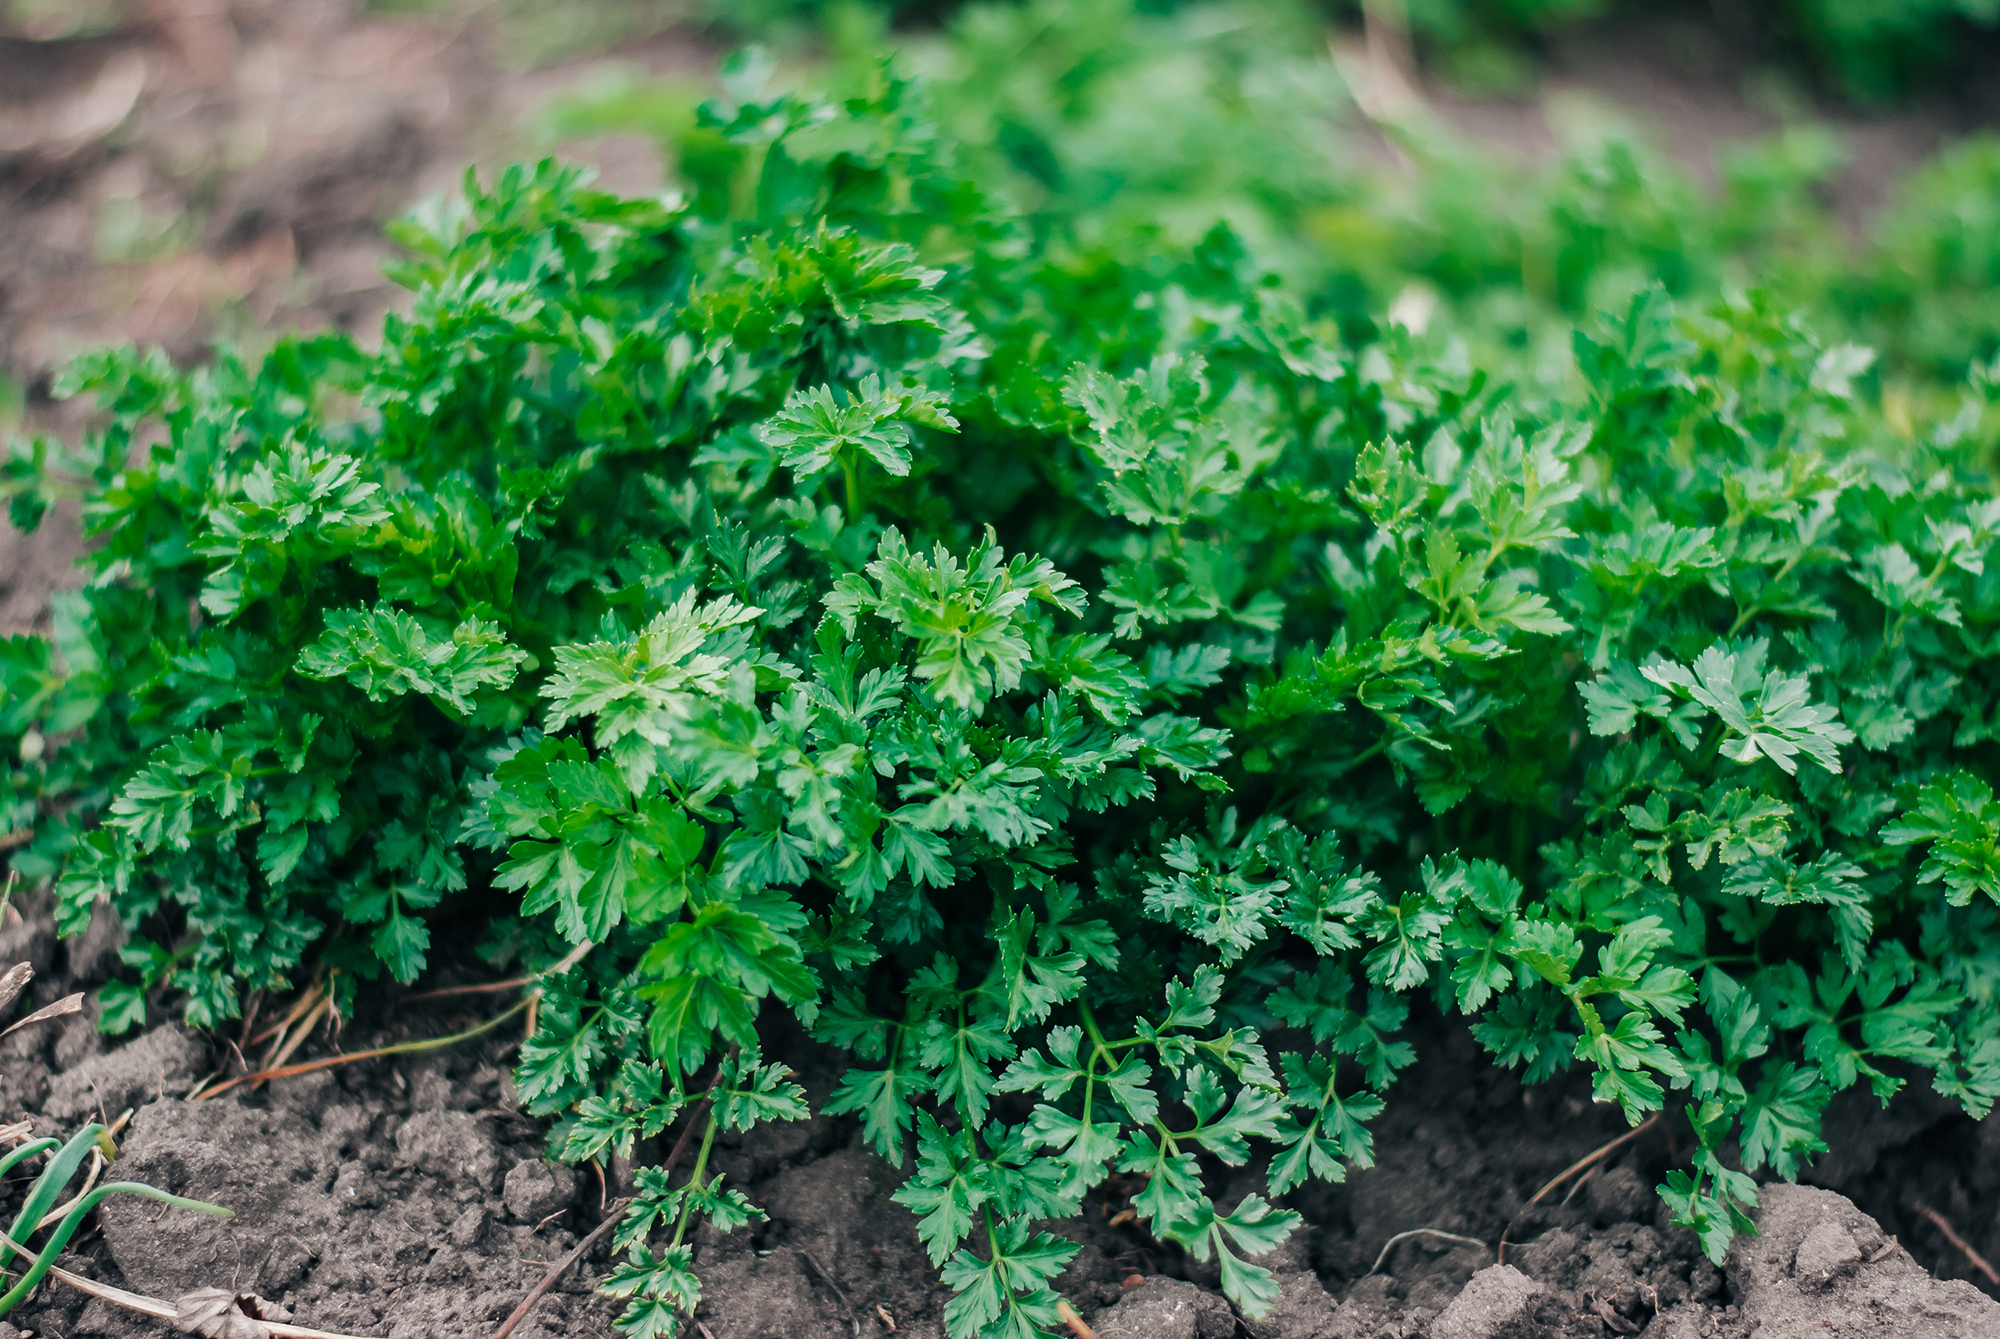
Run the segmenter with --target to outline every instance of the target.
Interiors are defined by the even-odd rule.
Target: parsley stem
[[[1375,743],[1330,771],[1329,777],[1338,777],[1383,752],[1389,744],[1391,731],[1385,729]]]
[[[692,1216],[695,1201],[693,1192],[699,1192],[703,1185],[706,1166],[720,1120],[712,1108],[690,1179],[683,1188],[683,1199],[681,1212],[674,1236],[669,1246],[670,1250],[681,1245]]]
[[[1080,1016],[1095,1048],[1092,1059],[1093,1064],[1100,1057],[1108,1062],[1113,1059],[1110,1045],[1104,1037],[1085,999],[1080,996],[1077,1001]]]

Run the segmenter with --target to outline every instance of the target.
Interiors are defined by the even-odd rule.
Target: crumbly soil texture
[[[1114,1179],[1057,1229],[1082,1247],[1055,1286],[1103,1339],[1510,1339],[1642,1334],[1659,1339],[1739,1339],[1821,1335],[1967,1339],[2000,1337],[2000,1303],[1965,1278],[1974,1267],[1915,1207],[1932,1206],[1986,1254],[1999,1254],[2000,1124],[1971,1121],[1917,1090],[1886,1114],[1848,1094],[1828,1115],[1829,1154],[1811,1185],[1765,1187],[1757,1237],[1742,1241],[1719,1270],[1664,1216],[1652,1189],[1677,1154],[1664,1121],[1534,1207],[1525,1202],[1551,1177],[1623,1131],[1623,1121],[1574,1082],[1525,1087],[1448,1029],[1436,1028],[1377,1123],[1377,1165],[1288,1197],[1306,1222],[1272,1258],[1283,1296],[1263,1318],[1238,1317],[1216,1289],[1216,1269],[1151,1238],[1124,1212],[1139,1183]],[[543,1159],[542,1130],[512,1100],[510,1024],[452,1049],[355,1062],[200,1101],[186,1094],[237,1062],[236,1037],[199,1035],[169,1023],[131,1039],[105,1040],[86,1015],[22,1029],[0,1042],[0,1117],[54,1136],[131,1109],[116,1176],[232,1208],[230,1219],[201,1217],[131,1196],[106,1201],[60,1263],[77,1274],[164,1300],[207,1286],[257,1294],[292,1311],[294,1324],[389,1339],[453,1339],[489,1335],[545,1273],[599,1223],[631,1170],[577,1171]],[[867,1148],[852,1120],[822,1117],[721,1138],[711,1163],[767,1212],[767,1221],[727,1237],[702,1232],[695,1250],[706,1293],[696,1317],[707,1339],[834,1339],[895,1333],[940,1338],[947,1293],[916,1237],[914,1217],[891,1198],[901,1174]],[[57,941],[45,907],[28,897],[23,919],[0,929],[0,962],[30,962],[38,973],[19,1012],[100,983],[115,966],[120,933],[103,919],[77,940]],[[466,995],[404,1004],[392,991],[368,991],[337,1041],[318,1033],[296,1059],[456,1032],[504,1008],[507,995]],[[0,1325],[0,1339],[162,1336],[160,1323],[48,1281]],[[610,1258],[602,1245],[548,1293],[517,1333],[525,1338],[608,1335],[620,1305],[592,1291]],[[842,1057],[800,1040],[773,1037],[818,1108],[837,1081]],[[1224,1205],[1259,1186],[1259,1169],[1210,1168]],[[0,1186],[0,1210],[12,1213],[26,1189],[23,1177]],[[1490,1249],[1512,1225],[1505,1264]],[[1426,1234],[1391,1240],[1421,1227],[1486,1244]]]

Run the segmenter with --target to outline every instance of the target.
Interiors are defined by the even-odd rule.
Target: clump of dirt
[[[166,1300],[207,1285],[258,1294],[293,1310],[295,1323],[352,1334],[431,1339],[487,1335],[600,1218],[600,1186],[543,1159],[543,1129],[514,1106],[508,1074],[515,1041],[497,1036],[447,1052],[328,1069],[210,1100],[187,1100],[190,1091],[234,1056],[229,1043],[166,1025],[110,1046],[83,1016],[60,1028],[23,1029],[0,1043],[0,1115],[35,1118],[37,1132],[65,1136],[81,1124],[132,1109],[117,1176],[227,1206],[234,1217],[210,1219],[134,1198],[111,1198],[61,1263],[77,1273]],[[27,996],[36,1005],[101,981],[115,963],[116,929],[96,926],[84,937],[58,945],[46,908],[29,898],[23,922],[0,930],[0,957],[39,968]],[[161,1336],[166,1326],[50,1282],[0,1325],[0,1339]],[[609,1334],[620,1304],[593,1294],[595,1273],[582,1269],[563,1279],[516,1333],[531,1339]],[[448,1032],[475,1020],[461,1000],[458,1009],[405,1007],[398,1021],[366,1020],[367,1044]],[[26,1182],[0,1186],[0,1209],[19,1203]]]

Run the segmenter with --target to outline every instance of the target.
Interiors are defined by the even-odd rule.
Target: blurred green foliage
[[[1865,105],[1883,104],[1930,90],[1941,80],[1976,78],[1983,65],[1981,42],[2000,28],[2000,0],[1742,0],[1726,5],[1663,3],[1659,0],[1319,0],[1314,9],[1323,18],[1350,25],[1371,21],[1408,31],[1435,66],[1459,82],[1491,92],[1519,88],[1531,80],[1536,58],[1551,41],[1595,24],[1641,17],[1670,17],[1713,27],[1744,56],[1797,70],[1837,96]],[[727,29],[753,36],[799,32],[852,0],[710,0],[707,13]],[[888,0],[878,10],[902,26],[932,25],[958,7],[942,0]],[[1146,10],[1165,13],[1179,7],[1175,0],[1151,0]]]
[[[1333,315],[1357,338],[1388,312],[1421,328],[1432,314],[1487,365],[1496,360],[1553,392],[1573,377],[1567,333],[1581,314],[1618,307],[1650,283],[1677,297],[1702,297],[1753,284],[1808,313],[1821,328],[1879,349],[1885,377],[1954,382],[2000,349],[2000,142],[1972,138],[1916,172],[1859,234],[1836,214],[1831,189],[1848,156],[1835,130],[1806,120],[1718,152],[1713,184],[1702,183],[1604,103],[1573,100],[1550,109],[1559,152],[1541,163],[1472,139],[1418,103],[1371,121],[1358,110],[1348,80],[1368,73],[1335,62],[1321,13],[1291,0],[1158,7],[1129,0],[1027,0],[956,8],[939,29],[890,30],[888,10],[848,4],[820,7],[819,43],[785,64],[778,78],[859,89],[884,44],[927,80],[936,124],[977,177],[1049,232],[1104,251],[1189,245],[1222,220],[1317,314]],[[691,82],[653,83],[604,81],[552,103],[543,127],[551,140],[633,131],[654,137],[679,184],[710,196],[750,181],[751,154],[695,123],[694,108],[709,91]],[[1520,22],[1580,6],[1521,0],[1503,11]],[[1410,7],[1419,31],[1439,9]]]

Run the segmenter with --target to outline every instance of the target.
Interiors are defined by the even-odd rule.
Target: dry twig
[[[1598,1148],[1569,1166],[1543,1186],[1522,1208],[1533,1207],[1569,1178],[1595,1165],[1612,1152],[1638,1138],[1660,1122],[1665,1113],[1657,1112],[1644,1122]],[[1497,1251],[1497,1262],[1505,1264],[1505,1251],[1514,1221],[1510,1220],[1499,1241]]]
[[[88,1279],[51,1264],[48,1275],[82,1293],[173,1324],[182,1314],[177,1304],[117,1288]],[[325,1331],[272,1320],[257,1321],[273,1339],[365,1339],[361,1337]],[[0,1250],[9,1251],[25,1260],[35,1260],[35,1253],[0,1232]]]
[[[403,997],[402,1003],[406,1004],[442,998],[476,994],[495,993],[531,984],[539,978],[529,975],[496,982],[467,985],[436,989]]]
[[[317,1005],[323,994],[323,987],[315,983],[299,996],[280,1019],[263,1030],[250,1037],[247,1044],[254,1045],[274,1037],[282,1039],[283,1035],[300,1016]],[[271,1053],[267,1051],[267,1062]]]
[[[799,1254],[832,1289],[846,1311],[854,1335],[859,1339],[860,1331],[859,1321],[845,1292],[831,1274],[810,1252],[800,1248]]]
[[[36,1023],[80,1013],[84,1010],[85,993],[79,992],[65,997],[15,1022],[0,1033],[3,1037],[20,1028]]]
[[[308,1038],[320,1021],[332,1008],[332,995],[330,991],[322,994],[288,1034],[279,1037],[261,1069],[268,1070],[283,1067],[297,1049]]]
[[[34,972],[31,964],[27,962],[20,962],[9,968],[4,974],[0,974],[0,1011],[12,1005],[33,978]]]
[[[1057,1302],[1057,1318],[1070,1329],[1076,1339],[1097,1339],[1096,1333],[1078,1314],[1065,1299],[1059,1298]]]
[[[1917,1201],[1913,1207],[1915,1212],[1935,1225],[1949,1243],[1961,1251],[1976,1268],[1996,1286],[2000,1286],[2000,1274],[1955,1228],[1945,1217],[1921,1201]]]
[[[93,1281],[52,1265],[49,1272],[52,1276],[75,1290],[118,1306],[174,1324],[181,1312],[174,1304]],[[264,1318],[255,1322],[274,1339],[364,1339],[364,1337],[341,1334]]]

